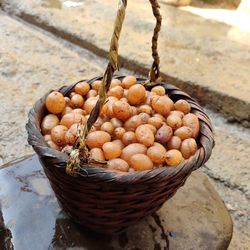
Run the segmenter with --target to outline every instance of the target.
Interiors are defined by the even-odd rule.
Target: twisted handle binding
[[[87,136],[89,131],[98,118],[102,108],[105,103],[107,98],[106,95],[109,89],[114,72],[118,69],[118,49],[119,45],[118,43],[121,31],[125,16],[125,12],[127,4],[127,0],[120,0],[118,9],[117,14],[114,25],[114,30],[112,35],[109,53],[109,62],[103,77],[102,84],[99,93],[99,99],[96,104],[89,117],[85,126],[81,125],[78,130],[78,138],[74,146],[74,150],[71,152],[69,161],[66,168],[66,172],[69,174],[74,174],[74,172],[78,170],[80,162],[87,162],[88,156],[88,151],[85,144],[85,140]],[[157,82],[160,80],[160,76],[159,65],[160,61],[158,53],[157,48],[158,35],[161,27],[161,21],[162,19],[159,10],[160,7],[157,0],[150,0],[152,7],[153,13],[156,19],[157,20],[152,39],[152,55],[154,60],[149,74],[150,82]]]

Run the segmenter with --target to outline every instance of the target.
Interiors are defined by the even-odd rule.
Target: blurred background
[[[161,71],[164,80],[180,87],[194,97],[204,106],[212,121],[215,129],[216,145],[211,158],[202,171],[207,174],[224,201],[232,217],[234,225],[233,239],[229,249],[250,249],[250,107],[250,0],[159,0],[163,22],[159,40],[159,51],[161,59]],[[71,1],[67,0],[0,0],[0,103],[0,165],[34,151],[27,144],[25,126],[28,111],[35,101],[50,89],[103,74],[107,63],[107,55],[118,1],[86,0]],[[149,2],[145,0],[128,1],[127,13],[120,41],[120,74],[147,75],[151,64],[151,37],[155,22]]]

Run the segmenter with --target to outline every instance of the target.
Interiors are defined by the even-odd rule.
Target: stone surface
[[[85,229],[82,229],[70,221],[68,217],[62,212],[57,202],[36,156],[33,156],[28,158],[13,162],[5,166],[0,172],[0,199],[5,224],[12,233],[12,242],[15,249],[24,250],[34,249],[38,250],[49,249],[116,249],[140,249],[144,250],[149,249],[218,249],[222,250],[227,248],[231,239],[232,229],[232,225],[230,217],[221,199],[205,175],[198,171],[194,172],[189,178],[184,187],[182,187],[172,199],[165,203],[159,211],[143,220],[138,224],[128,229],[122,234],[115,236],[103,236],[92,233]]]
[[[1,37],[0,42],[0,78],[1,96],[0,115],[1,119],[0,126],[0,165],[24,155],[33,151],[26,143],[26,132],[24,127],[27,117],[27,112],[34,102],[46,92],[50,89],[74,82],[84,78],[90,78],[94,76],[101,75],[106,64],[105,61],[84,50],[57,38],[43,31],[8,17],[0,12],[0,23],[2,24],[0,30]],[[212,119],[215,128],[216,140],[216,145],[211,158],[204,169],[215,181],[216,187],[225,201],[235,207],[236,211],[229,210],[233,218],[237,237],[236,245],[241,246],[238,236],[243,239],[242,246],[248,244],[250,240],[250,200],[244,194],[250,195],[249,184],[249,143],[250,133],[248,129],[243,129],[237,125],[229,124],[217,114],[207,110],[208,114]],[[127,74],[127,71],[122,70],[121,74]]]
[[[242,121],[249,125],[250,115],[250,87],[249,83],[250,71],[250,57],[249,34],[245,39],[245,43],[241,45],[242,31],[236,27],[208,20],[162,3],[161,12],[164,18],[159,44],[159,49],[161,56],[161,68],[164,78],[182,88],[208,105],[232,118]],[[83,4],[76,8],[68,8],[59,0],[46,0],[42,1],[30,0],[25,1],[13,0],[3,0],[3,8],[13,14],[17,15],[30,22],[72,42],[90,50],[99,55],[106,56],[108,48],[117,6],[113,1],[90,0],[79,1]],[[154,21],[149,4],[145,4],[145,0],[129,1],[127,14],[121,37],[120,46],[121,61],[124,66],[141,72],[146,73],[151,64],[151,57],[150,44]],[[234,34],[229,33],[234,28]]]

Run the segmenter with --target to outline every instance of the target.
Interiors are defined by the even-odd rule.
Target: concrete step
[[[28,111],[35,101],[50,89],[74,82],[80,79],[93,77],[102,74],[106,65],[106,61],[80,48],[54,37],[47,33],[42,32],[11,18],[0,12],[0,22],[2,25],[0,31],[0,87],[1,91],[0,96],[1,100],[0,111],[1,122],[0,125],[0,165],[14,159],[33,152],[26,142],[27,138],[25,128],[24,128],[27,118]],[[203,170],[219,183],[223,183],[222,189],[219,185],[221,197],[230,204],[238,204],[237,210],[241,208],[242,204],[248,204],[249,200],[244,194],[249,196],[250,192],[249,185],[249,164],[247,161],[249,154],[249,130],[235,125],[229,124],[219,115],[207,110],[215,126],[216,144],[212,157]],[[245,227],[239,227],[239,235],[250,225],[250,211],[246,205],[242,208],[246,222]],[[244,223],[235,219],[234,224]],[[120,74],[127,74],[129,71],[123,70]],[[239,192],[241,195],[231,195],[233,192]],[[228,200],[231,196],[233,200]],[[247,239],[250,239],[249,234]]]
[[[163,17],[163,25],[160,37],[159,48],[161,59],[161,68],[163,77],[170,82],[179,86],[208,106],[226,115],[227,119],[234,119],[241,121],[244,125],[249,126],[250,116],[250,86],[249,82],[250,76],[250,45],[241,44],[230,32],[231,28],[236,29],[238,38],[241,34],[241,30],[226,24],[204,19],[204,18],[162,3],[161,10]],[[60,1],[50,0],[42,1],[28,0],[24,2],[17,0],[3,0],[3,8],[7,11],[72,42],[101,56],[107,56],[114,18],[118,6],[111,1],[87,0],[83,2],[76,8],[68,8]],[[123,28],[120,46],[121,63],[124,67],[135,70],[139,73],[148,73],[151,63],[150,43],[155,20],[152,15],[150,6],[142,0],[128,2],[126,21]]]

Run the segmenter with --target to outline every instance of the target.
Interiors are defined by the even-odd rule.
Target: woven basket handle
[[[66,168],[66,173],[72,174],[79,169],[78,168],[81,161],[86,162],[88,158],[88,151],[85,144],[85,139],[87,136],[89,131],[94,123],[95,123],[106,100],[106,93],[108,92],[112,79],[114,73],[118,68],[118,43],[121,32],[122,27],[125,17],[125,12],[127,4],[127,0],[119,0],[119,5],[114,25],[114,29],[111,41],[109,52],[109,62],[103,77],[102,84],[99,93],[99,99],[96,104],[89,117],[85,126],[80,126],[78,133],[78,138],[74,146],[74,150],[71,152],[69,161]],[[160,60],[159,55],[157,49],[158,36],[161,26],[161,22],[162,18],[159,11],[160,6],[159,5],[158,0],[149,0],[151,4],[154,15],[156,19],[156,24],[153,35],[152,40],[152,56],[154,60],[151,69],[149,73],[149,78],[150,82],[158,82],[160,79],[160,75],[159,66]]]

